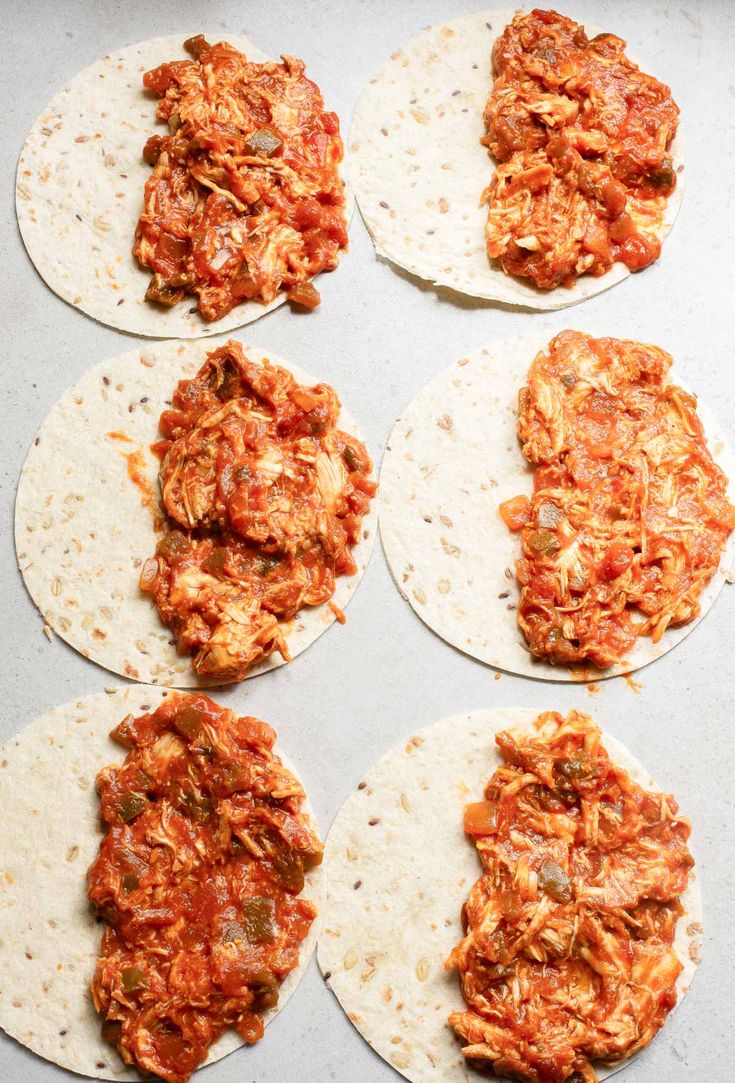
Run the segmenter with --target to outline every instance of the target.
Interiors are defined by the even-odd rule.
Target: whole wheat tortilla
[[[177,654],[170,629],[161,622],[151,597],[139,591],[138,580],[143,562],[155,551],[152,507],[143,505],[143,495],[130,479],[125,456],[139,451],[144,463],[145,479],[158,500],[158,462],[149,445],[160,438],[157,421],[181,378],[194,376],[209,353],[223,343],[223,339],[194,342],[159,343],[137,348],[92,368],[57,401],[39,430],[22,469],[16,501],[15,537],[18,562],[26,585],[46,624],[86,657],[116,673],[140,681],[182,687],[213,685],[197,678],[188,656]],[[283,624],[292,658],[301,653],[333,623],[336,615],[328,602],[316,607],[303,607],[291,622]],[[375,499],[363,523],[363,537],[352,552],[359,571],[353,576],[339,576],[331,604],[344,610],[365,571],[374,542],[377,508]],[[315,379],[273,353],[245,344],[244,351],[254,362],[266,359],[289,370],[301,382],[314,385]],[[272,655],[250,670],[251,677],[284,664],[280,655]],[[352,416],[343,408],[337,424],[346,431],[358,435]]]
[[[73,1072],[106,1080],[139,1080],[141,1075],[126,1066],[100,1033],[100,1018],[94,1009],[89,990],[96,964],[102,930],[87,899],[87,869],[94,860],[101,837],[95,778],[102,766],[123,760],[125,752],[109,738],[109,731],[129,713],[138,714],[156,707],[171,690],[141,686],[131,686],[66,703],[41,715],[0,750],[0,945],[0,1028],[39,1055]],[[324,875],[320,866],[307,874],[304,894],[320,912],[300,950],[299,965],[282,983],[277,1008],[265,1016],[266,1024],[284,1007],[303,976],[316,943],[324,898]],[[244,1043],[234,1031],[229,1031],[213,1046],[207,1063],[219,1060]],[[299,777],[292,764],[275,748],[287,768]],[[316,828],[310,805],[303,806]]]
[[[182,43],[192,35],[179,34],[141,42],[109,54],[77,75],[55,95],[34,124],[21,151],[16,182],[16,208],[21,234],[30,258],[43,279],[58,296],[100,322],[134,334],[164,338],[196,338],[218,334],[252,322],[286,300],[282,292],[268,305],[249,300],[208,325],[196,310],[196,297],[188,297],[170,309],[144,300],[151,272],[140,266],[132,253],[136,225],[142,207],[144,187],[152,171],[141,156],[148,136],[168,130],[156,118],[157,98],[142,87],[143,73],[163,62],[187,59]],[[210,42],[225,40],[259,64],[270,59],[243,36],[220,31],[205,35]]]
[[[450,644],[481,661],[505,671],[546,680],[564,681],[597,680],[635,671],[669,651],[694,629],[711,607],[735,565],[735,534],[731,535],[718,570],[700,597],[701,615],[687,625],[668,628],[657,645],[648,637],[640,637],[622,663],[607,668],[555,666],[531,655],[515,620],[519,593],[514,573],[515,561],[521,556],[520,535],[507,529],[498,512],[499,504],[519,494],[532,492],[534,471],[523,455],[517,436],[517,397],[536,354],[547,346],[552,336],[549,332],[505,339],[467,355],[432,379],[406,408],[391,433],[381,471],[380,535],[397,588],[425,623]],[[697,407],[712,455],[729,478],[729,499],[735,503],[735,461],[711,412],[701,401]],[[674,370],[669,379],[683,386]]]
[[[447,1019],[451,1011],[465,1008],[456,973],[444,971],[444,961],[462,937],[461,908],[481,870],[475,848],[463,833],[463,806],[482,795],[487,780],[502,760],[493,741],[499,730],[516,727],[529,728],[539,712],[527,709],[494,709],[443,719],[393,748],[376,763],[341,808],[328,835],[325,854],[327,897],[317,959],[324,976],[349,1018],[374,1050],[412,1083],[467,1083],[482,1076],[468,1068]],[[677,924],[675,948],[684,968],[676,984],[679,1000],[687,990],[701,955],[702,905],[698,880],[694,869],[682,900],[684,914]],[[607,753],[643,787],[656,788],[649,775],[620,742],[603,733]],[[629,1062],[598,1072],[602,1080]]]
[[[581,276],[571,288],[560,287],[550,291],[539,290],[528,281],[505,274],[497,260],[489,261],[483,235],[488,210],[479,202],[494,173],[495,162],[478,140],[484,135],[483,112],[492,87],[491,52],[495,40],[517,12],[513,8],[478,12],[429,29],[394,53],[362,93],[356,108],[349,137],[349,179],[377,253],[423,279],[468,295],[539,310],[560,309],[592,297],[628,277],[630,271],[620,262],[600,277]],[[679,135],[670,147],[678,184],[668,203],[660,236],[668,234],[683,199],[683,157]],[[585,23],[589,36],[599,32]]]

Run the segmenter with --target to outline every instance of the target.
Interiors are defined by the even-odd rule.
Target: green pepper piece
[[[292,851],[278,850],[272,860],[275,874],[278,882],[290,892],[297,894],[303,890],[304,884],[304,875],[303,864],[300,856]]]
[[[180,531],[170,531],[159,542],[157,548],[157,553],[169,560],[179,559],[188,553],[190,548],[187,538]]]
[[[538,874],[538,883],[541,890],[550,897],[559,902],[567,903],[571,901],[573,896],[572,884],[566,873],[557,862],[552,859],[548,859],[542,865]]]
[[[131,793],[123,796],[120,801],[118,807],[118,812],[122,821],[128,823],[144,811],[147,805],[146,799],[142,794],[136,793]]]
[[[582,756],[574,756],[559,763],[558,768],[561,774],[570,779],[577,779],[587,777],[596,773],[593,765]]]
[[[282,149],[283,145],[283,141],[278,134],[268,127],[264,127],[255,132],[250,135],[245,144],[245,153],[251,156],[258,157],[270,158]]]
[[[559,541],[552,531],[544,529],[531,533],[528,538],[528,546],[535,553],[548,556],[558,551],[560,547]]]
[[[248,983],[254,990],[255,997],[253,1004],[253,1010],[261,1012],[274,1008],[277,1004],[279,995],[277,979],[271,971],[265,970],[253,974]]]
[[[350,445],[346,445],[342,452],[342,456],[346,464],[351,471],[358,471],[361,467],[360,461],[355,451]]]
[[[128,967],[122,969],[121,974],[122,985],[125,992],[130,993],[139,991],[146,986],[145,977],[143,972],[136,967]]]
[[[252,944],[272,942],[276,939],[275,916],[275,904],[273,899],[265,896],[254,896],[243,900],[243,924],[247,940]]]
[[[219,576],[223,574],[227,555],[226,549],[222,548],[216,548],[208,555],[203,564],[204,569],[211,574]]]
[[[139,884],[139,879],[137,873],[133,872],[128,872],[123,875],[122,879],[123,889],[127,895],[129,894],[138,888]]]
[[[201,710],[192,706],[188,706],[177,712],[174,722],[175,729],[183,736],[190,740],[197,736],[200,730],[203,714]]]

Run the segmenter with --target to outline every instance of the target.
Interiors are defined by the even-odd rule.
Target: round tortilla
[[[513,8],[475,13],[429,29],[394,53],[362,93],[354,114],[349,141],[349,179],[378,254],[430,283],[476,297],[537,310],[560,309],[592,297],[627,278],[631,272],[620,262],[600,277],[581,276],[571,288],[560,287],[551,291],[540,290],[528,281],[505,274],[498,261],[489,259],[485,244],[486,207],[479,202],[493,175],[496,163],[479,141],[484,134],[483,111],[492,88],[491,51],[495,40],[517,12]],[[679,183],[668,202],[660,235],[664,238],[673,224],[683,197],[683,157],[679,135],[670,147]],[[586,32],[593,37],[598,31],[585,23]]]
[[[140,450],[146,481],[158,498],[158,461],[149,448],[159,437],[158,420],[180,379],[194,376],[209,354],[226,339],[193,342],[175,342],[142,346],[92,368],[57,401],[39,430],[22,469],[16,501],[15,536],[18,562],[27,588],[47,624],[80,653],[115,673],[136,680],[179,687],[211,687],[216,682],[199,680],[188,657],[177,653],[170,629],[162,623],[151,597],[138,590],[141,565],[156,549],[152,509],[141,502],[142,494],[128,476],[125,456]],[[303,652],[336,618],[329,603],[301,609],[292,621],[283,624],[292,658]],[[369,562],[376,532],[377,502],[374,498],[369,515],[363,521],[363,536],[352,553],[358,569],[355,576],[339,576],[331,604],[344,610]],[[244,351],[255,362],[267,359],[289,370],[299,382],[311,385],[317,382],[295,366],[268,351],[244,343]],[[250,677],[284,664],[280,655],[271,655],[249,672]],[[352,416],[343,409],[337,424],[347,432],[358,435]]]
[[[100,1033],[100,1020],[88,991],[95,969],[102,930],[87,899],[87,869],[95,858],[101,837],[95,778],[102,766],[124,760],[124,750],[109,738],[109,731],[129,713],[138,714],[156,707],[170,690],[141,686],[131,686],[78,699],[44,713],[4,746],[0,753],[0,813],[4,827],[0,839],[0,940],[4,946],[0,966],[0,1026],[8,1034],[39,1055],[70,1071],[105,1080],[140,1080],[139,1072],[126,1066]],[[281,985],[278,1006],[265,1016],[266,1025],[283,1008],[303,977],[316,943],[324,899],[324,876],[321,865],[307,874],[304,896],[315,904],[320,912],[300,950],[299,965]],[[234,1031],[229,1031],[212,1047],[207,1064],[220,1059],[244,1043]],[[298,777],[293,765],[276,749],[284,764]],[[316,828],[309,803],[303,807]]]
[[[735,566],[735,534],[731,535],[717,572],[701,595],[701,616],[687,625],[668,628],[658,643],[642,636],[621,663],[603,670],[591,665],[567,668],[531,656],[515,619],[519,592],[513,568],[521,553],[520,536],[505,527],[498,510],[500,503],[533,489],[533,469],[524,457],[517,436],[517,397],[536,354],[547,346],[552,336],[549,332],[504,339],[464,357],[430,381],[403,412],[389,439],[381,472],[380,532],[385,554],[398,589],[422,620],[447,642],[478,660],[505,671],[545,680],[564,681],[599,680],[635,671],[669,651],[692,631],[709,610]],[[730,480],[729,497],[735,503],[735,461],[711,412],[700,401],[698,410],[712,455]],[[682,387],[675,371],[670,379]]]
[[[465,1083],[481,1076],[469,1069],[447,1020],[451,1011],[465,1009],[456,974],[444,971],[444,961],[462,937],[461,908],[481,869],[475,847],[463,833],[463,810],[467,802],[481,798],[487,780],[502,760],[493,741],[499,730],[515,727],[529,728],[539,712],[527,709],[494,709],[444,719],[395,746],[375,764],[341,808],[328,835],[325,854],[327,898],[317,957],[324,976],[349,1018],[373,1049],[412,1083]],[[679,1000],[687,990],[701,954],[702,906],[698,881],[694,869],[682,901],[685,912],[677,925],[675,948],[684,968],[676,984]],[[643,787],[656,788],[649,775],[619,742],[603,733],[607,753]],[[626,1065],[597,1070],[602,1080]]]
[[[196,309],[196,297],[188,297],[170,309],[144,300],[151,272],[141,267],[132,253],[135,231],[151,169],[141,157],[148,136],[168,130],[156,118],[157,98],[143,89],[142,74],[161,63],[189,58],[182,48],[188,34],[179,34],[141,42],[109,54],[77,75],[55,95],[34,124],[21,151],[16,182],[16,210],[23,242],[39,274],[59,297],[104,324],[138,335],[165,338],[196,338],[219,334],[250,323],[284,302],[286,293],[281,293],[268,305],[248,300],[212,324],[206,324]],[[204,35],[212,42],[226,40],[256,63],[271,60],[245,37],[219,32]]]

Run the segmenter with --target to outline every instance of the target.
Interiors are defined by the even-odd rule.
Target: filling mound
[[[679,111],[667,87],[641,71],[624,54],[626,42],[609,33],[588,39],[581,25],[552,11],[536,11],[516,16],[496,42],[493,51],[494,86],[484,116],[487,133],[483,140],[499,163],[494,178],[483,196],[488,205],[486,240],[489,257],[498,259],[507,273],[528,278],[541,289],[573,285],[579,275],[603,275],[618,260],[635,272],[659,258],[665,205],[677,182],[669,150],[677,129]]]
[[[301,811],[305,791],[273,752],[275,733],[266,723],[219,707],[205,696],[178,694],[168,696],[153,713],[124,719],[110,736],[130,751],[122,765],[103,768],[97,779],[104,837],[89,873],[89,897],[106,924],[91,993],[96,1008],[103,1016],[103,1034],[118,1049],[124,1061],[173,1083],[183,1083],[206,1058],[210,1045],[231,1027],[249,1044],[263,1036],[263,1013],[277,1004],[280,983],[299,963],[299,949],[317,913],[312,903],[298,897],[304,886],[304,872],[321,863],[322,846]]]
[[[683,967],[672,945],[692,862],[687,842],[691,830],[672,796],[644,790],[607,756],[599,731],[588,717],[574,711],[565,719],[552,711],[539,716],[530,735],[505,731],[495,738],[504,762],[487,782],[484,800],[466,807],[464,829],[475,842],[483,869],[463,909],[465,934],[446,964],[458,971],[467,1009],[449,1016],[468,1060],[529,1083],[595,1083],[597,1076],[590,1062],[623,1060],[647,1044],[663,1024],[677,998],[676,981]]]
[[[377,485],[368,478],[373,465],[362,442],[335,427],[341,407],[335,391],[327,385],[301,386],[284,368],[251,362],[233,340],[211,354],[195,378],[179,382],[170,409],[161,414],[160,481],[168,528],[141,572],[140,588],[153,596],[162,620],[172,628],[179,651],[193,655],[194,670],[203,677],[242,681],[252,666],[276,651],[289,660],[282,622],[293,619],[302,607],[326,603],[334,593],[337,575],[353,575],[357,570],[351,551],[360,539],[363,516],[367,513]]]
[[[501,505],[500,513],[509,528],[521,530],[523,555],[515,567],[521,590],[517,621],[532,653],[553,663],[572,664],[588,661],[601,668],[621,662],[639,636],[650,636],[657,643],[670,625],[684,625],[699,616],[701,594],[714,575],[735,522],[735,508],[727,501],[727,479],[710,454],[693,396],[668,381],[672,358],[658,347],[616,339],[596,339],[575,331],[564,331],[531,364],[527,386],[520,391],[518,431],[525,457],[535,466],[533,497],[517,497]]]
[[[337,267],[339,251],[347,245],[344,189],[337,170],[344,153],[336,114],[324,111],[320,90],[304,74],[304,63],[289,56],[281,62],[253,63],[225,41],[211,46],[200,36],[184,43],[194,59],[166,63],[145,74],[143,84],[161,98],[156,115],[169,126],[169,134],[150,136],[142,154],[154,169],[145,187],[144,204],[135,235],[134,256],[154,273],[145,298],[170,307],[193,295],[203,318],[214,322],[246,299],[268,304],[283,290],[297,304],[312,308],[319,304],[319,295],[310,281],[316,274]]]

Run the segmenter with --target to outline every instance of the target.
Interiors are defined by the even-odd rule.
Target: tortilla
[[[101,1036],[99,1019],[88,991],[96,963],[102,930],[86,897],[86,874],[102,838],[94,776],[105,764],[123,761],[126,752],[109,739],[109,731],[128,713],[138,714],[159,704],[170,690],[133,686],[73,701],[44,713],[4,746],[0,760],[0,809],[4,829],[0,841],[0,939],[4,947],[0,964],[0,1025],[5,1032],[44,1058],[77,1073],[108,1080],[140,1080],[139,1072],[126,1066]],[[299,965],[281,985],[278,1007],[265,1016],[266,1024],[284,1007],[306,970],[318,933],[318,917],[301,949]],[[320,867],[307,874],[306,897],[323,909],[324,877]],[[213,1046],[207,1063],[220,1059],[244,1043],[234,1031],[229,1031]],[[275,748],[286,766],[298,776],[291,763]],[[314,821],[308,802],[304,809]]]
[[[463,833],[464,804],[481,798],[487,780],[502,760],[494,745],[495,734],[508,727],[529,726],[539,713],[528,709],[494,709],[444,719],[395,746],[375,764],[341,808],[328,835],[325,854],[327,893],[323,930],[318,943],[318,962],[327,982],[355,1026],[375,1051],[412,1083],[462,1083],[482,1077],[467,1066],[447,1020],[450,1011],[465,1009],[456,973],[444,972],[444,961],[462,937],[461,908],[481,869],[474,844]],[[677,983],[679,1000],[688,988],[701,954],[702,906],[698,881],[694,872],[682,901],[685,911],[677,926],[675,948],[684,967]],[[651,777],[619,742],[603,733],[607,751],[641,786],[654,787]],[[625,1065],[598,1071],[602,1080]]]
[[[498,511],[499,505],[513,496],[533,491],[533,469],[524,457],[516,434],[518,390],[524,385],[532,359],[553,337],[549,332],[504,339],[463,358],[429,382],[403,412],[389,439],[381,472],[381,540],[397,588],[424,622],[447,642],[482,662],[512,673],[555,681],[597,680],[635,671],[669,651],[694,629],[713,604],[735,564],[735,534],[731,536],[717,572],[700,597],[701,615],[689,624],[667,630],[657,645],[648,637],[641,637],[622,663],[603,670],[593,666],[569,669],[532,657],[515,620],[519,593],[513,567],[521,554],[520,537],[505,526]],[[729,498],[735,501],[735,461],[711,412],[700,402],[698,408],[712,455],[730,480]],[[671,381],[683,386],[674,369]]]
[[[30,258],[43,279],[58,296],[100,322],[134,334],[164,338],[195,338],[219,334],[254,321],[286,300],[284,292],[266,306],[256,301],[243,302],[214,324],[206,324],[196,309],[196,297],[188,298],[169,309],[144,300],[152,272],[140,266],[131,251],[150,168],[141,158],[147,136],[165,131],[155,115],[158,101],[141,86],[143,73],[163,62],[188,58],[182,47],[188,35],[178,34],[137,43],[104,57],[77,75],[55,95],[34,124],[21,151],[17,174],[16,207],[21,234]],[[218,32],[205,35],[213,42],[225,39],[257,63],[270,59],[245,37]]]
[[[179,379],[192,376],[223,339],[194,343],[175,342],[139,347],[91,369],[59,399],[40,428],[22,470],[16,502],[15,534],[18,562],[29,592],[46,624],[83,655],[114,672],[136,680],[179,687],[206,686],[193,671],[188,657],[177,654],[171,632],[160,620],[152,599],[138,589],[141,565],[155,550],[152,508],[143,505],[144,495],[128,477],[126,455],[140,451],[145,483],[158,501],[158,461],[149,448],[159,437],[158,420]],[[333,609],[328,604],[303,608],[285,628],[292,658],[301,653],[336,619]],[[377,510],[375,500],[363,524],[363,538],[352,554],[359,569],[355,576],[339,576],[331,604],[344,610],[365,570],[373,547]],[[255,361],[267,359],[289,370],[301,382],[314,385],[314,379],[272,353],[245,344],[245,353]],[[249,677],[283,664],[280,655],[270,656],[251,670]],[[343,409],[337,425],[357,435],[352,417]]]
[[[581,276],[572,287],[545,291],[505,273],[498,262],[488,260],[484,234],[486,208],[479,201],[493,174],[495,162],[478,140],[484,135],[483,112],[492,87],[491,52],[495,40],[517,12],[513,8],[475,13],[429,29],[394,53],[363,92],[356,107],[349,139],[349,181],[378,254],[432,284],[476,297],[537,310],[561,309],[591,297],[626,279],[631,272],[620,262],[600,277]],[[683,155],[680,135],[670,147],[678,184],[668,202],[661,237],[667,235],[683,199]],[[584,23],[589,37],[600,32]],[[635,59],[645,72],[649,68]]]

